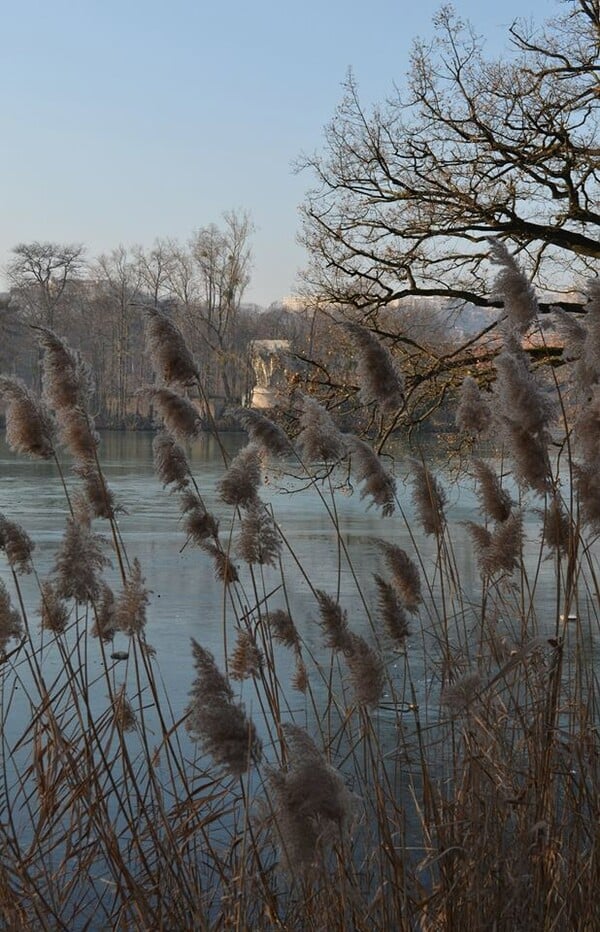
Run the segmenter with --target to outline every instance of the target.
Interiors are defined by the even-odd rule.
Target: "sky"
[[[220,221],[226,210],[249,210],[254,223],[252,279],[244,299],[265,306],[294,292],[306,257],[296,240],[299,228],[298,207],[311,183],[310,175],[294,172],[294,163],[305,153],[319,151],[323,144],[323,130],[341,99],[343,81],[351,67],[365,106],[385,99],[395,83],[403,87],[413,38],[430,36],[438,0],[243,0],[56,0],[25,0],[3,4],[0,64],[0,268],[5,268],[15,244],[34,240],[85,244],[91,258],[121,245],[150,247],[156,238],[176,238],[183,242],[198,228]],[[453,5],[487,39],[490,52],[507,48],[506,29],[515,18],[525,16],[539,22],[558,12],[556,0],[459,0]]]

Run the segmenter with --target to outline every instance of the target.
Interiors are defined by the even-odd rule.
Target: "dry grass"
[[[370,637],[355,634],[356,618],[335,592],[324,592],[305,577],[323,632],[318,652],[286,602],[285,552],[296,558],[284,532],[254,496],[263,468],[253,447],[250,467],[235,461],[220,486],[225,532],[205,509],[182,449],[172,443],[196,432],[197,414],[173,389],[155,391],[173,438],[160,437],[158,452],[159,477],[182,497],[188,543],[199,545],[198,559],[213,559],[223,586],[223,664],[196,642],[190,649],[189,706],[173,709],[163,687],[144,618],[152,582],[127,554],[111,507],[97,508],[98,488],[107,490],[94,443],[85,445],[85,471],[64,481],[70,514],[52,578],[39,580],[39,604],[31,609],[22,594],[21,572],[35,570],[35,550],[13,516],[3,516],[0,547],[6,552],[8,586],[3,587],[0,680],[0,925],[11,930],[369,930],[591,930],[600,927],[600,904],[593,894],[600,876],[600,756],[597,678],[592,664],[598,638],[599,595],[593,513],[587,525],[576,498],[575,466],[600,476],[595,449],[565,446],[558,458],[548,453],[549,389],[530,388],[539,377],[520,358],[518,313],[500,361],[502,388],[493,407],[521,485],[517,511],[489,466],[475,465],[481,510],[475,536],[481,575],[477,595],[460,579],[454,552],[452,510],[443,488],[422,457],[413,460],[416,518],[405,515],[406,503],[396,499],[391,536],[410,541],[419,515],[432,546],[420,553],[377,540],[385,566],[373,581],[359,577],[338,528],[335,492],[312,478],[311,465],[296,458],[333,522],[332,579],[345,567],[357,586],[352,612],[360,612]],[[70,363],[68,384],[61,384],[59,366],[49,367],[48,402],[60,402],[59,421],[69,423],[71,405],[95,437],[84,403],[88,376],[76,355],[45,331],[45,350]],[[309,399],[304,399],[301,447],[321,459],[336,460],[353,446]],[[188,356],[178,365],[178,335],[170,332],[169,355],[161,352],[161,332],[154,315],[151,344],[163,378],[191,385],[197,370]],[[522,444],[505,425],[515,416],[516,400],[533,406],[535,454],[543,469],[524,468]],[[48,456],[50,447],[12,421],[11,432],[31,455]],[[121,592],[108,590],[103,574],[108,553],[121,574]],[[523,536],[521,518],[537,511],[543,540]],[[259,435],[277,437],[270,456],[290,455],[287,443],[261,419]],[[282,567],[277,596],[265,585],[264,563]],[[38,408],[21,386],[12,418]],[[62,438],[82,461],[81,439],[63,431]],[[110,636],[119,629],[129,649],[113,653]],[[511,299],[534,300],[518,278]],[[370,487],[369,457],[363,456],[361,478]],[[252,555],[237,572],[232,555]],[[540,573],[543,559],[553,560],[553,573]],[[501,397],[513,399],[510,412],[499,410]],[[505,277],[518,274],[504,256]],[[377,355],[369,342],[364,367]],[[43,438],[53,435],[44,413]],[[234,489],[238,469],[244,495]]]

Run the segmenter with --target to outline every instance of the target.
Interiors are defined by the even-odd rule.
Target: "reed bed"
[[[598,681],[593,661],[598,642],[597,534],[600,527],[600,348],[597,344],[600,294],[594,287],[586,321],[565,327],[572,341],[569,378],[533,367],[521,344],[525,332],[537,326],[536,296],[511,256],[497,243],[491,253],[499,268],[496,287],[504,295],[503,341],[491,394],[466,379],[456,420],[468,443],[491,434],[504,453],[502,476],[478,455],[468,467],[480,510],[467,528],[478,570],[476,592],[459,574],[450,496],[420,452],[397,468],[410,475],[409,506],[387,464],[365,441],[339,431],[332,416],[313,398],[295,396],[299,430],[295,441],[259,411],[238,412],[250,442],[232,461],[225,452],[217,515],[206,508],[202,478],[191,470],[186,445],[202,427],[199,373],[176,327],[156,310],[148,315],[148,347],[158,378],[150,393],[165,423],[154,442],[156,472],[181,517],[182,545],[198,548],[197,559],[211,562],[221,585],[222,652],[217,658],[198,641],[190,643],[188,705],[175,708],[163,683],[146,616],[152,585],[120,536],[117,502],[102,471],[100,442],[89,409],[91,375],[81,357],[53,332],[39,332],[45,367],[42,399],[11,377],[0,380],[7,413],[7,438],[12,450],[55,462],[65,489],[65,527],[52,574],[37,577],[35,543],[13,514],[0,517],[0,540],[9,580],[0,586],[0,922],[9,930],[429,930],[591,930],[600,927],[600,905],[593,893],[600,878]],[[312,487],[331,523],[331,592],[309,578],[273,508],[260,497],[265,476],[288,471]],[[338,481],[356,483],[366,503],[384,514],[391,532],[376,542],[381,571],[365,580],[340,534]],[[389,414],[404,403],[406,388],[389,355],[362,327],[351,326],[364,403]],[[292,564],[310,595],[319,650],[290,611],[287,568]],[[356,595],[350,612],[341,595],[340,578],[350,578]],[[35,605],[23,594],[23,576],[33,574],[39,596]],[[57,451],[62,445],[74,459],[73,474],[63,475]],[[109,560],[119,572],[119,587],[106,583]],[[416,522],[431,546],[414,547]]]

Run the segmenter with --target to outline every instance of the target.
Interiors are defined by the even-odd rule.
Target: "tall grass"
[[[9,443],[15,451],[55,461],[61,443],[75,459],[74,475],[63,477],[67,519],[53,574],[37,578],[34,545],[13,514],[0,518],[0,542],[9,570],[9,585],[0,588],[0,788],[0,917],[9,930],[424,929],[598,929],[600,761],[597,675],[592,664],[598,637],[598,580],[595,541],[600,525],[598,294],[576,336],[577,357],[570,380],[532,369],[520,339],[536,322],[535,296],[509,254],[494,246],[505,303],[495,388],[486,398],[469,378],[459,406],[458,423],[471,440],[492,433],[504,452],[504,476],[476,456],[471,467],[479,502],[479,518],[467,525],[480,575],[476,593],[460,575],[450,498],[421,453],[409,463],[413,501],[409,509],[386,465],[364,442],[343,433],[315,399],[296,397],[300,431],[295,446],[279,427],[255,411],[239,412],[251,442],[225,467],[218,488],[220,514],[209,513],[184,447],[201,429],[200,409],[188,399],[199,386],[198,372],[177,330],[157,312],[150,313],[148,346],[161,382],[151,392],[166,426],[154,441],[156,472],[181,512],[182,545],[197,547],[222,583],[223,652],[218,660],[198,641],[189,646],[189,704],[173,707],[145,623],[152,585],[120,536],[117,503],[102,471],[99,442],[88,407],[91,377],[81,358],[49,330],[39,334],[45,357],[43,400],[14,379],[2,378]],[[310,579],[274,511],[260,496],[264,475],[287,469],[312,487],[331,523],[331,592]],[[357,482],[364,498],[386,516],[391,534],[376,543],[382,571],[365,580],[339,528],[337,478]],[[389,358],[360,327],[352,327],[366,404],[401,406],[404,387]],[[289,566],[310,591],[321,632],[318,650],[289,610]],[[351,579],[356,593],[352,616],[340,601],[342,574]],[[393,538],[415,541],[415,521],[433,546],[402,549]],[[23,575],[34,573],[39,593],[37,606],[23,596]],[[120,573],[120,591],[112,592],[105,579],[109,557]],[[535,513],[540,538],[526,538],[524,518]],[[115,634],[127,639],[127,651],[114,649]]]

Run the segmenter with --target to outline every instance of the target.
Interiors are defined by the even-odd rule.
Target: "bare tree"
[[[510,30],[513,56],[496,60],[486,57],[480,38],[446,5],[436,17],[434,40],[414,44],[407,92],[396,91],[383,105],[364,111],[352,76],[347,80],[346,93],[326,131],[325,153],[304,159],[301,166],[315,174],[316,182],[303,207],[303,240],[311,258],[305,277],[310,289],[326,303],[335,302],[364,312],[412,295],[442,296],[488,305],[485,260],[490,235],[507,240],[540,288],[570,288],[577,277],[596,269],[600,256],[598,203],[600,163],[598,104],[600,97],[600,3],[596,0],[561,0],[565,15],[536,30],[515,22]]]
[[[12,250],[14,257],[7,266],[7,275],[12,287],[12,291],[29,322],[54,329],[59,323],[57,316],[66,301],[71,286],[80,280],[85,268],[85,247],[80,244],[62,244],[35,241],[31,243],[20,243]]]

